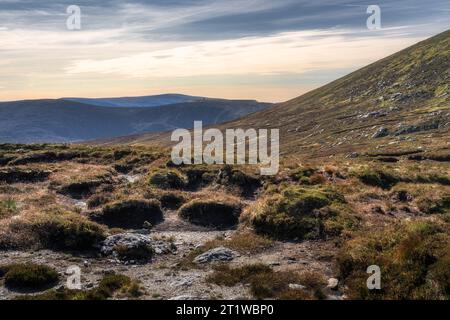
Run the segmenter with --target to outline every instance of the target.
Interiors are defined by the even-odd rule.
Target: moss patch
[[[59,278],[58,273],[54,269],[47,266],[28,263],[29,264],[18,264],[2,266],[0,268],[0,276],[4,276],[5,285],[10,289],[19,290],[39,290],[48,288],[56,284]]]
[[[51,290],[45,293],[38,295],[32,295],[17,297],[17,299],[24,300],[106,300],[117,296],[119,298],[139,298],[143,293],[143,291],[137,282],[124,275],[112,273],[104,276],[97,287],[90,290],[71,290],[64,288],[56,290]]]
[[[345,227],[343,217],[347,216],[349,225],[357,222],[352,217],[350,211],[345,205],[345,200],[343,196],[331,190],[323,189],[308,189],[295,186],[284,189],[280,194],[272,195],[250,207],[246,211],[249,222],[258,233],[268,235],[280,239],[298,240],[323,238],[327,235],[335,235],[339,229]]]

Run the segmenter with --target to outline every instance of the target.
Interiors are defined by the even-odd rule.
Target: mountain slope
[[[153,107],[174,104],[192,102],[201,101],[207,98],[191,96],[179,94],[161,94],[163,95],[158,95],[135,97],[106,98],[63,98],[63,100],[72,101],[93,105],[97,106],[110,107]]]
[[[67,142],[108,138],[145,132],[165,131],[180,127],[190,128],[195,120],[202,120],[206,124],[215,124],[231,120],[262,109],[271,105],[252,101],[248,101],[208,99],[196,102],[183,103],[149,108],[114,108],[94,106],[77,102],[64,100],[44,100],[22,101],[0,103],[0,142],[28,143],[37,142]]]
[[[304,155],[308,157],[317,156],[326,156],[361,151],[373,152],[377,150],[393,148],[449,148],[450,134],[450,30],[370,65],[300,97],[222,125],[220,128],[279,128],[281,149],[282,154]],[[143,135],[120,140],[121,143],[161,144],[165,145],[169,144],[170,134],[164,133]]]

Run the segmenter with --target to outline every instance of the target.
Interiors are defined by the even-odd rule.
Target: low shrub
[[[444,195],[441,197],[436,197],[438,196],[430,197],[422,197],[418,199],[417,203],[419,210],[427,214],[443,214],[450,213],[450,195]]]
[[[239,203],[232,203],[234,202],[219,199],[217,200],[202,200],[196,199],[189,202],[181,207],[178,212],[180,217],[189,221],[194,224],[203,226],[212,227],[220,229],[232,227],[238,224],[239,218],[241,211],[241,207]]]
[[[248,208],[244,217],[258,233],[264,234],[279,239],[296,240],[324,238],[329,230],[334,230],[332,236],[336,231],[338,225],[343,223],[339,219],[346,215],[350,221],[356,220],[349,214],[350,210],[345,207],[345,198],[340,194],[328,189],[308,189],[294,186],[283,189],[280,194],[271,195],[261,201]],[[334,220],[335,226],[331,225]],[[342,224],[342,229],[346,226]],[[345,212],[342,208],[346,208]]]
[[[307,278],[294,272],[288,271],[282,271],[276,272],[268,266],[261,264],[251,264],[236,268],[232,268],[227,265],[222,265],[216,266],[214,272],[207,277],[206,281],[212,283],[223,286],[234,286],[240,283],[249,285],[252,295],[258,299],[267,299],[271,298],[287,300],[321,299],[325,297],[322,292],[322,288],[325,284],[322,277],[317,275],[315,281],[311,281],[311,277]],[[300,284],[304,286],[304,289],[294,289],[290,288],[289,284]],[[305,279],[310,280],[304,282]]]
[[[166,209],[176,210],[180,208],[185,202],[186,201],[184,197],[180,194],[174,193],[163,193],[159,198],[162,207]]]
[[[143,291],[137,282],[124,275],[112,273],[111,274],[105,275],[97,287],[89,290],[71,290],[63,287],[59,289],[49,291],[39,295],[30,295],[19,297],[16,299],[29,300],[106,300],[117,296],[120,298],[138,298],[144,293]]]
[[[399,177],[390,173],[386,171],[378,170],[367,169],[357,174],[359,180],[365,184],[372,186],[379,187],[383,189],[389,189],[402,180]]]
[[[49,288],[57,283],[59,278],[58,273],[54,269],[47,266],[28,263],[26,264],[18,264],[2,266],[0,268],[0,276],[3,276],[5,284],[8,288],[23,290],[37,290]]]
[[[450,299],[449,287],[450,271],[450,239],[448,226],[434,222],[426,221],[416,221],[392,226],[381,231],[362,234],[347,242],[338,256],[338,264],[343,281],[348,288],[346,294],[352,299]],[[382,271],[382,290],[368,290],[366,283],[368,276],[366,269],[372,265],[378,265]]]
[[[135,229],[139,229],[143,227],[145,222],[149,222],[153,225],[160,223],[163,219],[163,214],[159,202],[155,200],[129,200],[125,201],[120,201],[107,205],[99,212],[91,214],[91,219],[99,223],[106,225],[111,228]]]
[[[258,188],[259,189],[262,185],[260,179],[252,175],[246,173],[240,170],[234,170],[229,166],[225,166],[220,172],[219,177],[219,183],[227,187],[236,187],[239,189],[241,196],[252,196]]]
[[[90,180],[74,182],[68,183],[70,184],[63,185],[58,189],[61,194],[67,195],[75,199],[81,199],[91,195],[105,182],[99,179]]]
[[[71,213],[67,213],[63,214],[54,214],[41,216],[34,220],[31,225],[31,232],[36,234],[43,247],[59,250],[71,250],[82,251],[94,249],[105,237],[105,229],[96,223],[89,221],[86,217]]]
[[[16,183],[28,183],[41,182],[47,180],[51,173],[51,171],[42,170],[34,169],[21,169],[13,167],[9,168],[0,170],[0,182],[4,182],[9,184]]]
[[[5,218],[3,217],[8,217],[15,214],[18,210],[17,206],[17,202],[13,199],[9,198],[5,200],[0,200],[0,219]]]
[[[87,201],[87,206],[89,209],[93,209],[101,206],[111,201],[111,195],[107,193],[99,193],[91,196]]]

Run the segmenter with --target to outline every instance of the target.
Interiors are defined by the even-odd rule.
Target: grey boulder
[[[112,256],[118,259],[123,261],[138,260],[138,261],[147,260],[151,259],[154,253],[154,250],[152,246],[152,243],[149,237],[141,234],[125,233],[111,236],[105,239],[101,248],[101,253],[107,256]]]
[[[195,263],[202,264],[212,262],[219,262],[230,261],[234,259],[238,254],[235,252],[227,248],[223,247],[219,247],[210,250],[196,257],[194,260]]]

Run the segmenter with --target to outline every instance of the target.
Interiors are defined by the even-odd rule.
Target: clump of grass
[[[3,218],[11,216],[17,213],[18,209],[17,207],[17,203],[14,199],[10,198],[3,200],[0,201],[0,219]]]
[[[165,193],[161,195],[160,195],[159,199],[163,208],[171,209],[174,210],[178,209],[185,203],[186,199],[180,194],[172,192],[168,192],[170,193]]]
[[[66,288],[62,288],[55,290],[51,290],[45,293],[38,295],[30,295],[23,297],[18,297],[18,299],[33,300],[106,300],[114,297],[135,299],[143,295],[144,293],[142,289],[138,283],[127,276],[119,274],[111,273],[112,274],[105,275],[97,287],[90,290],[71,290]]]
[[[107,193],[99,193],[92,195],[87,201],[87,207],[90,209],[98,208],[99,207],[106,204],[111,201],[111,195]]]
[[[111,228],[138,229],[142,228],[145,222],[150,222],[153,226],[163,220],[163,214],[159,202],[155,200],[127,200],[125,201],[118,201],[107,205],[99,212],[91,214],[90,218],[99,223],[106,225]]]
[[[37,290],[49,288],[57,283],[59,279],[58,273],[53,268],[43,265],[27,263],[28,264],[17,264],[2,266],[0,268],[0,276],[4,276],[4,280],[5,284],[8,288],[22,290]]]
[[[416,221],[388,227],[384,230],[370,234],[364,233],[347,242],[342,249],[338,259],[341,277],[348,288],[346,294],[353,299],[446,299],[450,298],[449,282],[450,278],[450,239],[448,225],[429,221]],[[368,277],[366,270],[369,265],[378,265],[382,271],[382,290],[368,290],[366,283]]]
[[[226,165],[220,170],[220,174],[218,176],[217,182],[222,185],[228,187],[232,187],[236,188],[241,196],[250,196],[254,194],[256,190],[262,186],[260,178],[242,171],[240,170],[234,169],[230,166]]]
[[[390,189],[396,184],[401,181],[399,177],[387,171],[370,169],[366,169],[357,174],[359,180],[365,184],[372,186],[379,187],[383,189]]]
[[[350,213],[350,209],[345,206],[345,198],[340,194],[330,189],[306,188],[302,188],[298,186],[291,186],[282,190],[280,194],[271,195],[251,206],[246,211],[243,220],[249,222],[258,233],[270,236],[279,239],[293,240],[316,239],[325,237],[328,235],[334,235],[338,229],[338,224],[345,222],[342,218],[346,216],[349,221],[355,220]],[[345,225],[341,225],[341,229],[345,228]],[[333,232],[327,232],[333,230]]]
[[[422,197],[418,199],[417,204],[419,209],[423,212],[427,214],[445,214],[450,213],[450,195],[444,195],[440,197],[436,196],[428,197]]]
[[[240,231],[235,233],[228,239],[216,239],[206,243],[204,247],[209,247],[210,249],[223,246],[239,252],[243,254],[254,254],[265,250],[273,246],[273,241],[266,237],[256,234],[253,232],[247,230],[245,231]]]
[[[59,250],[71,250],[82,251],[94,249],[105,237],[105,228],[96,223],[93,222],[82,216],[72,213],[65,213],[61,214],[51,214],[40,216],[35,219],[31,222],[31,232],[36,235],[43,247]]]
[[[214,272],[206,278],[208,282],[223,286],[234,286],[238,284],[246,284],[250,285],[250,290],[253,296],[258,299],[265,299],[269,298],[282,299],[294,299],[298,300],[318,298],[323,298],[324,294],[322,293],[321,288],[325,283],[318,276],[314,282],[311,277],[303,283],[301,282],[307,278],[294,272],[286,271],[275,272],[268,266],[261,264],[252,264],[236,268],[232,268],[227,265],[216,266]],[[290,289],[289,284],[300,284],[306,287],[303,289]]]
[[[241,211],[241,207],[240,203],[232,202],[231,200],[223,199],[214,199],[210,200],[194,199],[181,207],[178,212],[180,217],[189,221],[194,224],[203,226],[212,227],[219,229],[229,228],[237,225]]]
[[[294,181],[304,183],[309,183],[309,178],[317,172],[317,169],[308,167],[303,167],[295,170],[290,173],[290,176]]]
[[[149,177],[149,181],[150,185],[163,189],[183,189],[186,185],[187,181],[185,176],[175,170],[167,169],[159,169],[151,173]]]

